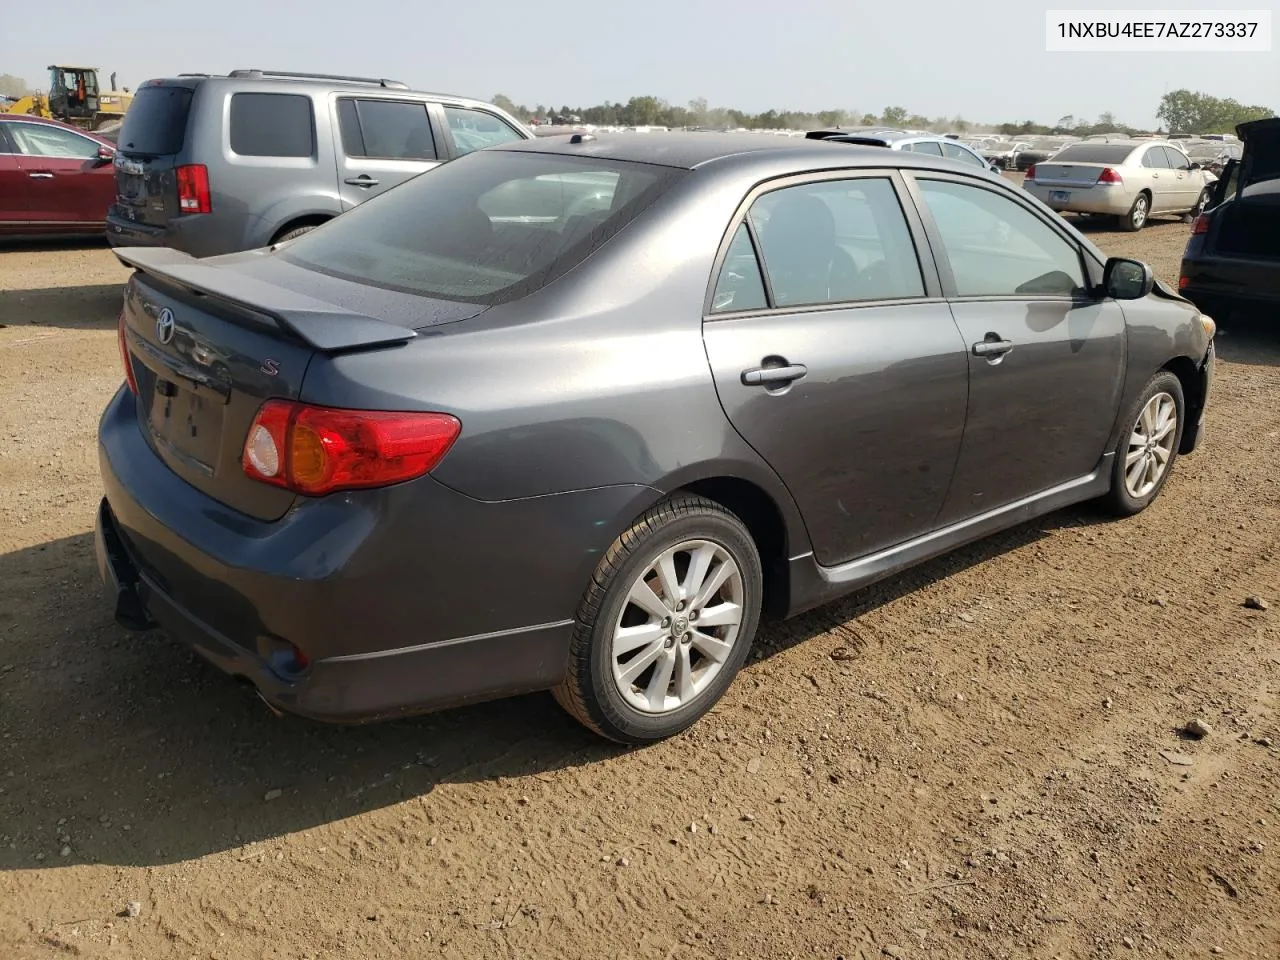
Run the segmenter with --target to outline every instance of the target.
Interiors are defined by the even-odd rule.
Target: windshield
[[[1054,162],[1076,162],[1083,163],[1116,164],[1122,163],[1134,149],[1132,144],[1083,143],[1067,146],[1052,158]]]
[[[1207,143],[1189,144],[1183,144],[1189,156],[1200,158],[1211,158],[1216,157],[1224,153],[1224,144],[1213,142],[1205,142]]]
[[[656,165],[512,151],[479,151],[437,167],[363,204],[283,247],[281,257],[302,267],[352,281],[443,299],[492,305],[524,297],[571,269],[635,218],[686,172]]]

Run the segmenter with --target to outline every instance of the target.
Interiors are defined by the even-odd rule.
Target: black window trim
[[[960,302],[1017,301],[1078,302],[1079,298],[1056,294],[1001,294],[959,295],[952,270],[938,228],[919,188],[918,180],[948,181],[984,190],[1007,199],[1019,206],[1048,227],[1076,251],[1086,282],[1090,284],[1088,292],[1092,302],[1099,302],[1098,289],[1101,285],[1103,266],[1069,230],[1057,215],[1048,217],[1018,193],[979,177],[925,169],[904,170],[905,184],[935,255],[934,262],[940,278],[945,300]]]
[[[360,161],[370,160],[379,162],[424,163],[439,163],[451,158],[441,148],[440,134],[431,112],[432,102],[426,99],[407,97],[390,97],[359,93],[348,93],[344,91],[334,97],[333,115],[338,127],[338,135],[335,139],[335,145],[341,150],[344,157],[349,160]],[[354,102],[361,143],[367,149],[360,110],[360,101],[375,101],[415,105],[423,108],[433,141],[434,158],[413,158],[366,155],[354,156],[347,153],[342,134],[340,105],[343,100],[350,100]]]
[[[786,175],[759,182],[748,191],[730,219],[715,256],[704,298],[703,323],[727,321],[751,317],[858,309],[904,304],[942,302],[945,298],[933,251],[900,169],[889,167],[858,167]],[[889,179],[903,214],[916,255],[924,287],[924,295],[888,299],[840,301],[816,304],[776,306],[768,273],[757,237],[747,215],[755,201],[762,195],[790,187],[816,183],[857,179]],[[746,221],[765,289],[767,307],[748,310],[713,312],[715,289],[729,249],[739,226]]]

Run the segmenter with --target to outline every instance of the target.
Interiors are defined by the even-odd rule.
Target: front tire
[[[763,588],[761,561],[752,537],[740,519],[721,505],[701,497],[682,495],[659,503],[644,514],[610,546],[596,570],[580,607],[565,679],[553,692],[560,706],[591,730],[623,744],[645,744],[668,738],[690,727],[719,700],[746,659],[758,626]]]
[[[1116,448],[1111,489],[1106,498],[1108,507],[1119,516],[1131,516],[1144,510],[1159,494],[1172,471],[1181,441],[1185,418],[1185,399],[1180,379],[1170,371],[1161,371],[1151,379],[1131,409],[1126,421],[1128,428],[1124,430]]]
[[[1128,213],[1119,217],[1118,222],[1120,229],[1127,232],[1137,232],[1145,226],[1149,218],[1151,201],[1147,194],[1141,192],[1135,200]]]

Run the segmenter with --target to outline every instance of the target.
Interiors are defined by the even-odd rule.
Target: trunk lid
[[[1263,182],[1280,178],[1280,116],[1237,125],[1236,130],[1244,148],[1238,167],[1237,183],[1235,190],[1238,197],[1247,187]]]
[[[176,170],[178,158],[186,143],[188,122],[195,93],[194,81],[149,81],[139,89],[125,118],[116,142],[118,147],[114,163],[118,214],[136,223],[161,227],[179,215],[179,194]]]
[[[159,458],[173,471],[202,492],[247,515],[269,522],[284,516],[296,498],[294,493],[249,479],[240,464],[243,445],[259,406],[269,398],[298,399],[307,368],[317,355],[400,344],[417,336],[413,330],[346,310],[226,266],[209,265],[167,248],[116,249],[117,257],[137,270],[126,287],[123,319],[129,358],[137,385],[136,412],[142,432]]]

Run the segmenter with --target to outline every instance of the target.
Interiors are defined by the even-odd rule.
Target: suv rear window
[[[315,140],[312,101],[309,96],[294,94],[256,93],[237,93],[232,96],[230,106],[230,147],[234,153],[245,156],[276,157],[280,158],[313,156]]]
[[[649,164],[506,151],[478,151],[428,171],[356,207],[322,227],[295,240],[278,255],[302,267],[347,280],[430,297],[492,305],[524,297],[567,272],[622,229],[688,172]]]
[[[117,142],[125,152],[158,156],[177,154],[183,147],[193,91],[190,87],[174,85],[144,85],[137,92],[124,120]]]
[[[1121,163],[1134,151],[1134,144],[1078,144],[1065,147],[1052,158],[1053,162],[1071,162],[1113,164]]]

